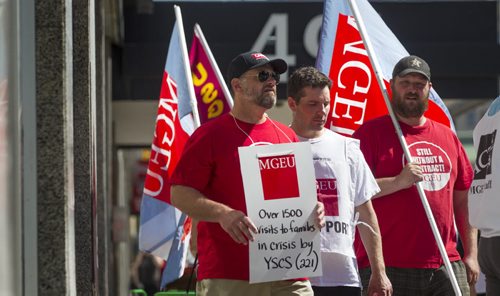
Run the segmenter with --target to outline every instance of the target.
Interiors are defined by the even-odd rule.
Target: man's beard
[[[256,100],[257,105],[258,105],[267,109],[271,109],[276,103],[276,95],[264,94],[257,97]]]
[[[422,101],[417,101],[416,104],[410,105],[403,99],[397,93],[393,92],[393,98],[391,102],[392,107],[395,112],[401,116],[407,118],[413,118],[420,117],[427,111],[428,107],[428,99]],[[428,93],[427,95],[427,99],[428,97]]]
[[[268,109],[270,109],[275,106],[277,98],[276,97],[276,92],[267,92],[263,90],[259,93],[257,90],[248,88],[245,87],[245,88],[244,92],[246,97],[253,98],[254,103],[259,106]]]

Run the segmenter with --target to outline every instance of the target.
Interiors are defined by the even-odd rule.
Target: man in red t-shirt
[[[199,263],[197,278],[197,295],[209,296],[282,295],[313,295],[309,280],[303,279],[249,284],[249,252],[248,241],[253,241],[257,229],[247,214],[238,150],[240,146],[263,145],[297,142],[297,137],[292,129],[269,118],[265,112],[276,104],[276,86],[279,82],[279,75],[286,71],[287,65],[283,59],[269,60],[264,54],[256,52],[248,52],[239,55],[230,63],[228,77],[234,96],[234,106],[230,113],[204,124],[195,131],[186,144],[183,154],[172,176],[171,200],[173,205],[199,222],[197,228],[197,248]],[[321,228],[324,223],[324,207],[318,203],[316,225]]]
[[[454,295],[454,291],[444,266],[439,250],[414,183],[421,182],[452,266],[463,295],[469,295],[469,285],[476,282],[479,271],[477,259],[477,231],[468,224],[468,190],[472,182],[473,172],[465,151],[455,134],[447,127],[423,116],[427,108],[430,89],[432,85],[430,81],[430,68],[424,60],[416,56],[409,56],[400,60],[395,66],[390,84],[393,95],[391,105],[398,120],[412,157],[412,163],[407,163],[390,117],[384,116],[367,122],[356,131],[353,136],[361,140],[361,149],[374,175],[381,190],[372,200],[381,231],[386,272],[393,286],[394,295]],[[355,246],[363,285],[367,287],[370,271],[366,253],[360,241],[356,239]],[[464,248],[464,257],[461,259],[456,247],[457,240],[454,223],[456,223]]]

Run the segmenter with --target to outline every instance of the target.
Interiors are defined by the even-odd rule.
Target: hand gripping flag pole
[[[381,75],[380,66],[376,56],[372,54],[373,49],[357,5],[356,0],[348,0],[349,5],[357,22],[358,28],[372,65],[379,85],[382,91],[386,105],[396,131],[407,161],[410,162],[412,158],[405,139],[402,133],[400,126],[392,109],[387,89],[383,80],[383,76]],[[462,295],[459,287],[445,248],[428,202],[421,183],[419,181],[416,185],[422,203],[434,236],[447,271],[450,277],[451,282],[456,295],[460,296]]]

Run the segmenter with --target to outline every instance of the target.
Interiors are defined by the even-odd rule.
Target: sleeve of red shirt
[[[195,131],[188,140],[185,146],[181,157],[171,177],[171,184],[176,185],[181,185],[191,187],[201,192],[206,188],[211,174],[212,166],[212,138],[202,126]]]

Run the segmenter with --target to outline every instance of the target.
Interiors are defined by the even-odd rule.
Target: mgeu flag
[[[165,69],[163,74],[153,142],[151,148],[151,155],[145,180],[140,216],[139,249],[160,257],[167,261],[162,278],[162,286],[179,278],[183,273],[189,241],[190,223],[185,223],[189,218],[170,204],[170,178],[180,157],[185,144],[190,135],[194,129],[189,101],[188,86],[185,76],[181,53],[179,28],[176,22],[170,41]]]
[[[370,119],[384,115],[388,113],[384,99],[362,39],[356,22],[347,0],[326,0],[324,6],[323,21],[316,66],[320,71],[328,75],[332,81],[330,109],[325,127],[350,137],[363,123]],[[366,0],[356,0],[359,9],[374,50],[372,54],[376,55],[381,67],[382,75],[388,87],[394,65],[402,58],[409,55],[407,51],[373,8]],[[454,129],[453,123],[449,112],[436,91],[432,88],[430,93],[429,108],[425,116],[442,123]]]

